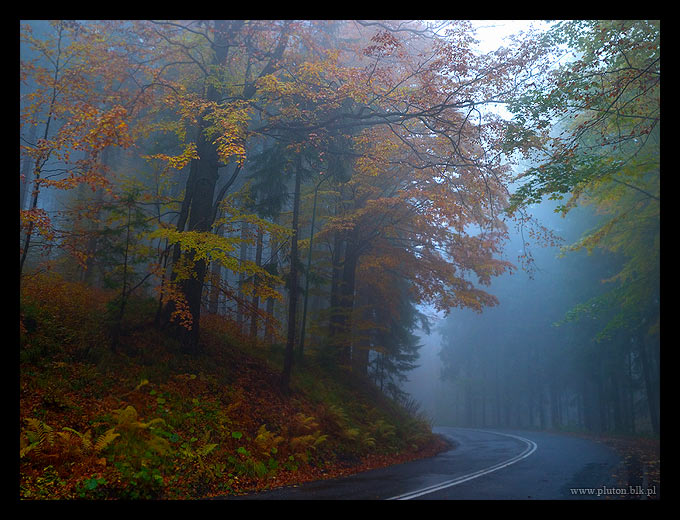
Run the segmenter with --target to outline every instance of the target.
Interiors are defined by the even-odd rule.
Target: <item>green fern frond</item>
[[[283,437],[267,430],[266,426],[263,423],[258,430],[257,435],[254,440],[260,449],[260,452],[265,455],[269,455],[278,451],[278,445],[284,441]]]
[[[307,451],[308,450],[316,450],[318,446],[327,440],[328,436],[321,434],[318,430],[316,432],[309,434],[293,437],[288,441],[293,452],[299,454]]]
[[[314,416],[307,416],[302,413],[298,413],[295,417],[297,426],[304,431],[310,431],[315,430],[319,426]]]
[[[51,445],[54,445],[55,435],[52,427],[37,419],[31,418],[27,418],[26,420],[28,427],[26,433],[31,443],[43,444],[45,442]]]
[[[127,408],[115,410],[112,413],[117,422],[117,428],[130,430],[147,429],[156,424],[165,424],[165,421],[161,418],[155,418],[146,423],[139,421],[138,413],[134,407],[128,404]]]
[[[116,420],[119,427],[125,429],[132,427],[138,423],[138,415],[136,410],[133,406],[129,405],[123,409],[112,410],[112,415]]]
[[[55,439],[55,434],[52,427],[37,419],[31,418],[26,419],[27,428],[24,429],[21,436],[20,453],[20,458],[25,457],[30,451],[41,452],[45,444],[54,445]]]
[[[359,429],[355,428],[344,428],[342,431],[342,435],[345,439],[350,440],[354,440],[358,437],[360,433]]]
[[[149,383],[148,379],[142,379],[139,384],[135,387],[135,390],[138,390],[144,386],[149,384]]]
[[[94,444],[94,451],[99,454],[102,451],[116,439],[120,434],[115,432],[115,428],[111,428],[102,434],[98,437]]]
[[[159,424],[165,424],[165,421],[161,418],[155,418],[150,421],[146,423],[138,422],[137,425],[140,428],[145,429],[149,428],[154,425]]]
[[[217,443],[213,443],[211,444],[207,444],[203,446],[196,450],[196,453],[202,457],[204,457],[211,453],[218,445]]]
[[[338,405],[332,404],[329,407],[329,412],[334,421],[340,426],[346,425],[349,421],[348,415],[342,407]]]
[[[147,441],[147,445],[161,455],[165,455],[169,453],[171,449],[169,442],[165,439],[156,435],[154,435]]]
[[[91,430],[87,430],[81,437],[81,442],[83,447],[85,451],[89,452],[93,450],[92,434]]]
[[[364,433],[361,440],[362,445],[370,448],[375,447],[376,443],[375,437],[374,439],[369,433]]]
[[[328,435],[322,434],[324,435],[319,435],[315,440],[313,444],[313,448],[317,448],[317,447],[328,439]]]
[[[64,427],[61,432],[56,433],[67,442],[71,442],[71,439],[75,437],[79,438],[83,451],[87,452],[91,451],[93,447],[92,438],[92,434],[91,430],[87,430],[84,434],[82,434],[76,430],[68,427]]]

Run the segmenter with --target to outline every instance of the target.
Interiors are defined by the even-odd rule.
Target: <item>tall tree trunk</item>
[[[208,312],[212,314],[217,314],[219,307],[219,299],[221,276],[222,269],[220,263],[213,261],[210,266],[211,270],[211,282],[208,307]],[[222,225],[217,230],[215,234],[222,235]]]
[[[128,294],[127,288],[128,260],[130,242],[131,218],[132,202],[130,202],[128,206],[126,230],[126,237],[124,253],[123,274],[123,278],[120,299],[120,304],[113,328],[112,335],[112,349],[115,351],[118,347],[122,326],[122,322],[129,293]]]
[[[331,348],[335,348],[334,340],[338,329],[338,321],[340,306],[340,283],[342,272],[342,261],[344,253],[345,242],[340,231],[336,231],[334,237],[333,251],[331,263],[331,267],[332,271],[331,276],[329,320],[328,329],[329,344]]]
[[[255,293],[252,298],[252,306],[250,326],[250,338],[253,344],[256,344],[257,336],[257,318],[259,307],[259,297]],[[258,267],[261,266],[262,260],[263,238],[263,232],[261,228],[258,229],[256,248],[256,253],[255,262]],[[259,283],[257,277],[254,281],[255,288],[256,290]]]
[[[339,310],[337,318],[337,329],[336,333],[339,341],[339,362],[341,366],[349,367],[351,362],[352,350],[352,313],[354,305],[356,270],[358,259],[357,255],[354,251],[352,245],[351,240],[349,240],[346,246],[343,266],[342,277],[339,290]]]
[[[625,429],[624,413],[623,406],[623,401],[625,390],[624,378],[622,372],[623,367],[622,363],[622,359],[618,358],[611,361],[614,363],[612,374],[611,382],[612,386],[611,390],[612,398],[612,411],[614,427],[615,431],[619,432]]]
[[[635,407],[635,382],[633,374],[633,352],[629,351],[627,354],[627,370],[628,404],[630,420],[630,433],[635,434],[636,430]]]
[[[206,232],[210,230],[213,220],[213,199],[218,176],[218,156],[214,145],[205,139],[205,135],[201,131],[197,148],[199,156],[193,194],[189,216],[188,229],[192,231]],[[203,259],[195,261],[193,251],[185,251],[185,259],[193,266],[193,276],[181,281],[182,291],[186,299],[189,311],[192,317],[192,329],[182,330],[184,348],[189,352],[197,353],[198,349],[201,302],[207,264]]]
[[[560,429],[562,421],[561,419],[560,400],[560,393],[557,384],[554,380],[549,387],[550,396],[551,422],[551,427],[554,429]]]
[[[270,258],[269,263],[276,267],[278,263],[278,248],[279,246],[277,241],[271,238],[270,245]],[[264,340],[266,344],[272,344],[274,336],[273,337],[274,323],[269,322],[265,326],[265,331]],[[266,302],[266,312],[268,316],[268,321],[269,321],[269,317],[273,317],[274,313],[274,299],[270,297]]]
[[[197,140],[197,152],[199,159],[192,160],[187,187],[178,225],[188,216],[188,229],[192,231],[205,232],[210,230],[215,216],[213,209],[218,172],[219,160],[216,145],[206,138],[205,131],[209,124],[203,119],[199,125]],[[183,346],[189,353],[197,353],[199,344],[199,331],[202,295],[207,264],[204,260],[194,261],[194,252],[186,251],[184,255],[189,264],[193,264],[193,276],[179,282],[191,314],[192,324],[190,329],[180,328]],[[214,53],[212,65],[218,67],[225,63],[228,47],[227,20],[215,20],[215,26],[213,47]],[[207,78],[206,97],[208,101],[219,102],[221,95],[215,84]],[[169,317],[172,305],[165,314]],[[175,258],[180,254],[176,249]]]
[[[189,172],[185,186],[185,190],[176,227],[177,231],[182,232],[186,230],[190,207],[193,199],[194,187],[199,164],[198,160],[192,160],[190,163]],[[172,283],[176,280],[177,273],[174,268],[177,264],[181,256],[181,248],[179,244],[175,244],[172,248],[172,253],[170,265],[172,269],[168,280],[166,280],[166,273],[164,273],[163,284]],[[175,309],[175,302],[169,301],[157,314],[157,322],[160,327],[166,327],[170,322],[171,316]],[[168,257],[168,253],[163,253],[164,257],[163,263],[164,267],[167,265]],[[198,142],[201,130],[197,128],[197,134],[196,139]]]
[[[243,325],[245,317],[245,311],[243,285],[245,282],[245,274],[242,270],[239,275],[237,302],[237,315],[236,317],[237,327],[240,333],[243,333]],[[241,233],[240,235],[241,241],[239,260],[242,266],[247,259],[248,245],[246,241],[248,236],[248,224],[244,221],[241,226]]]
[[[60,70],[62,30],[60,26],[59,33],[59,43],[57,46],[58,51],[52,58],[54,65],[54,80],[49,107],[47,111],[47,117],[43,134],[43,140],[47,140],[49,136],[50,128],[54,112],[55,103],[57,98],[57,80]],[[40,189],[39,181],[40,181],[42,170],[49,159],[50,153],[49,151],[35,160],[33,167],[33,190],[29,209],[34,210],[38,207],[38,200]],[[27,258],[32,236],[34,225],[32,220],[28,225],[20,258],[20,263],[19,278],[22,275],[25,262]]]
[[[32,168],[34,161],[30,156],[25,156],[22,162],[21,169],[21,173],[22,179],[20,185],[20,208],[21,210],[25,209],[27,197],[30,187],[32,184]],[[37,125],[30,125],[27,141],[31,143],[36,142]]]
[[[656,382],[652,372],[653,372],[648,352],[644,333],[638,334],[638,350],[641,360],[643,377],[644,381],[649,414],[653,432],[658,435],[660,432],[660,426],[656,386]]]
[[[294,354],[296,331],[296,325],[297,303],[299,290],[298,285],[298,244],[300,191],[301,179],[302,174],[300,161],[298,159],[297,169],[295,176],[292,231],[290,253],[289,301],[287,331],[287,340],[284,357],[283,369],[281,379],[281,388],[283,392],[288,393],[291,378]]]

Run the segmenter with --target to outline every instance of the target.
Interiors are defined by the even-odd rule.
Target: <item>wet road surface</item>
[[[315,482],[229,499],[288,500],[572,500],[594,499],[599,500],[620,498],[613,475],[620,460],[612,450],[599,443],[572,436],[540,432],[440,427],[433,430],[455,443],[453,448],[434,457],[369,471],[342,478]]]

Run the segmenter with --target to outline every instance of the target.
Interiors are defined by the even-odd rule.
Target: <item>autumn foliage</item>
[[[209,356],[201,359],[181,357],[176,339],[139,326],[140,313],[148,325],[153,321],[153,307],[134,301],[138,314],[126,329],[115,355],[105,346],[111,338],[103,333],[101,319],[112,296],[76,283],[68,283],[50,275],[28,279],[22,289],[21,376],[21,464],[20,497],[27,499],[195,498],[248,492],[321,478],[328,478],[430,454],[445,447],[430,435],[427,425],[414,418],[407,420],[404,412],[351,386],[340,385],[318,371],[319,381],[298,388],[294,400],[280,393],[275,370],[256,352],[246,353],[244,338],[222,318],[205,317],[204,328]],[[392,433],[385,438],[388,425]]]
[[[538,75],[549,71],[550,48],[532,35],[486,55],[477,51],[469,21],[266,20],[59,20],[21,24],[20,258],[22,358],[41,369],[22,374],[24,450],[32,479],[44,479],[39,467],[54,458],[49,475],[66,496],[167,496],[174,488],[200,495],[251,488],[304,467],[319,470],[345,450],[359,457],[388,445],[390,453],[405,453],[406,438],[420,449],[431,439],[420,432],[397,432],[373,408],[352,414],[334,399],[294,403],[293,390],[318,366],[405,403],[398,384],[417,359],[416,330],[428,327],[428,312],[444,315],[456,307],[481,311],[499,302],[488,289],[493,278],[516,268],[503,249],[513,219],[523,225],[526,201],[573,190],[574,204],[585,190],[603,211],[612,211],[609,201],[629,201],[598,178],[579,179],[568,161],[587,162],[572,141],[554,141],[541,115],[520,110],[512,121],[500,116],[494,107],[526,100],[559,112],[558,89],[574,92],[581,87],[558,79],[546,100],[534,91]],[[654,76],[634,77],[637,62],[599,90],[613,105],[642,111],[654,98]],[[554,154],[513,197],[510,193],[514,160],[545,151],[550,143]],[[577,138],[603,139],[619,122],[582,116],[571,129]],[[623,251],[629,215],[612,212],[612,224],[625,223],[622,239],[593,234],[577,247],[603,246]],[[62,389],[65,405],[42,409],[43,388],[63,372],[72,378]],[[68,453],[85,456],[89,473],[78,482],[62,479]],[[631,139],[654,136],[655,128],[641,123],[628,127]],[[75,386],[87,374],[98,374],[80,387],[99,395],[92,401],[82,401]],[[603,100],[587,91],[583,110],[597,110]],[[627,84],[646,90],[644,98],[624,100]],[[275,369],[254,365],[250,355],[264,355]],[[624,168],[614,180],[629,184],[636,176]],[[655,179],[635,185],[654,197]],[[122,368],[130,371],[119,381],[106,374]],[[25,483],[28,494],[42,493],[34,480]],[[644,66],[646,46],[633,46]],[[600,157],[588,172],[609,161]],[[616,276],[626,280],[633,265]],[[369,423],[353,423],[364,412]],[[202,479],[186,477],[194,469]]]

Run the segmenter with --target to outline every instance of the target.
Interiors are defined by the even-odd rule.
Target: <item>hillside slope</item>
[[[385,397],[371,385],[343,371],[327,367],[310,356],[296,367],[291,394],[282,395],[278,388],[280,353],[274,346],[247,345],[234,331],[233,324],[218,316],[207,316],[202,324],[202,354],[194,357],[183,355],[175,338],[153,327],[153,300],[130,302],[117,348],[112,350],[109,321],[111,294],[51,277],[37,277],[22,283],[20,349],[20,456],[19,495],[21,499],[193,499],[246,492],[337,476],[432,455],[445,448],[444,442],[433,434],[426,420]]]

